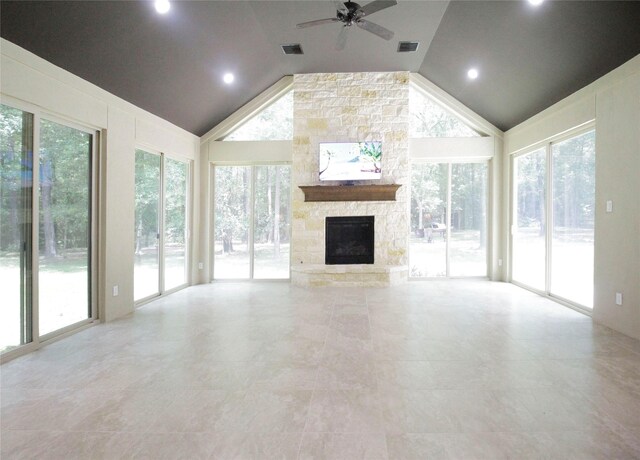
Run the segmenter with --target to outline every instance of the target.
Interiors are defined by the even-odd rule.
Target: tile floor
[[[141,307],[133,316],[92,328],[1,366],[1,458],[73,459],[98,458],[344,458],[462,458],[497,458],[620,459],[640,458],[640,343],[594,323],[588,317],[504,282],[452,281],[413,282],[389,289],[341,288],[302,289],[286,283],[227,283],[192,287]]]

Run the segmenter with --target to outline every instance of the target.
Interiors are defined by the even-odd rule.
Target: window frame
[[[509,188],[509,217],[508,244],[509,258],[508,281],[520,287],[536,293],[589,316],[593,314],[593,309],[551,292],[552,263],[553,253],[552,246],[554,222],[553,201],[553,145],[572,139],[591,132],[597,137],[595,119],[543,140],[534,143],[509,155],[509,178],[511,186]],[[517,186],[514,163],[517,158],[533,153],[544,148],[546,165],[545,172],[545,218],[546,222],[545,235],[545,285],[544,290],[537,289],[519,281],[513,279],[513,272],[514,256],[513,245],[515,221],[515,205],[517,201]]]

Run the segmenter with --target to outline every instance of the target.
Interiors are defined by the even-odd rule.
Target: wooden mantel
[[[305,186],[298,186],[305,193],[305,202],[320,202],[343,201],[396,201],[396,192],[401,185],[399,184],[379,184],[377,185],[327,185]]]

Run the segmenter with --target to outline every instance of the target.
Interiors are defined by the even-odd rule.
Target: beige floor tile
[[[253,390],[265,389],[272,390],[313,390],[316,386],[316,379],[319,366],[303,361],[278,361],[274,362],[240,363],[250,370],[251,376],[251,380],[249,388]]]
[[[640,450],[635,446],[630,445],[619,432],[607,430],[593,430],[591,431],[570,431],[552,432],[550,435],[554,441],[557,448],[556,453],[558,458],[575,459],[585,460],[590,459],[600,459],[604,460],[615,459],[633,459],[640,458]]]
[[[453,340],[409,339],[377,339],[374,337],[373,341],[375,349],[375,356],[377,360],[393,360],[397,361],[404,360],[447,361],[480,361],[480,354],[468,343],[463,341]]]
[[[307,339],[285,339],[271,342],[263,342],[260,346],[253,359],[257,361],[265,361],[269,362],[278,361],[301,361],[313,365],[317,365],[320,361],[324,345],[324,341],[311,340]]]
[[[354,433],[383,433],[383,428],[379,404],[375,392],[368,390],[316,390],[313,394],[313,398],[309,410],[305,432]]]
[[[94,393],[89,391],[55,390],[10,389],[2,391],[1,397],[3,401],[0,417],[3,430],[7,429],[16,430],[70,430],[95,407]]]
[[[456,431],[466,433],[501,432],[526,432],[535,430],[537,421],[515,392],[496,390],[450,390],[441,392],[448,411],[455,417]]]
[[[193,390],[187,389],[172,392],[171,401],[160,409],[155,419],[148,422],[148,431],[153,432],[212,432],[223,429],[223,420],[227,423],[237,415],[245,392],[236,390]]]
[[[453,459],[480,460],[515,459],[522,460],[528,459],[533,460],[559,458],[556,444],[551,436],[547,433],[482,432],[484,433],[460,434],[449,435],[446,448],[448,457]]]
[[[434,433],[453,432],[457,430],[456,417],[450,408],[447,393],[443,391],[421,390],[407,390],[401,389],[397,390],[381,389],[379,393],[379,401],[382,411],[382,416],[385,432],[394,434],[399,433]]]
[[[0,439],[0,457],[4,459],[47,459],[60,458],[56,447],[62,443],[66,433],[59,431],[40,431],[18,430],[7,430],[3,429]]]
[[[436,460],[450,459],[447,448],[451,434],[441,433],[415,434],[417,433],[404,433],[400,434],[387,434],[386,439],[387,447],[390,459],[405,460],[416,460],[420,459],[429,460],[431,459]]]
[[[151,433],[140,436],[134,442],[132,458],[153,460],[157,459],[168,460],[190,460],[209,459],[213,454],[216,445],[216,441],[207,433]],[[119,440],[119,436],[114,439]]]
[[[387,288],[301,288],[285,283],[220,283],[192,287],[147,304],[128,317],[92,327],[0,367],[0,446],[2,458],[84,459],[89,458],[285,458],[538,459],[640,458],[640,343],[593,322],[590,318],[513,285],[474,280],[439,280]]]
[[[300,441],[302,435],[299,433],[271,433],[267,434],[261,433],[216,433],[211,438],[215,445],[210,459],[217,459],[257,460],[264,459],[296,459],[298,456]]]
[[[77,407],[73,410],[74,418],[69,431],[97,431],[144,432],[150,431],[150,427],[170,404],[175,397],[171,392],[163,390],[94,390],[74,391],[70,390],[65,397]],[[60,401],[64,404],[65,400]]]
[[[374,390],[377,388],[376,369],[373,358],[364,356],[333,348],[327,347],[324,351],[323,357],[318,368],[316,384],[315,388],[326,390],[344,390],[355,389],[353,390],[365,389]]]
[[[259,390],[248,390],[233,413],[229,412],[226,417],[222,417],[216,427],[218,431],[232,431],[269,433],[276,432],[284,433],[303,432],[309,410],[313,391]]]
[[[300,459],[354,460],[352,459],[375,460],[383,460],[388,458],[386,443],[384,436],[378,434],[366,433],[304,433],[300,450]]]
[[[579,391],[592,403],[595,408],[604,413],[612,419],[624,426],[636,427],[640,426],[640,392],[635,392],[619,385],[618,382],[602,382],[589,388],[584,388]]]
[[[522,403],[533,416],[535,421],[533,430],[538,431],[589,430],[606,430],[614,428],[618,425],[604,412],[600,410],[593,404],[581,392],[561,387],[538,389],[512,390],[511,396]]]
[[[434,368],[434,363],[427,361],[387,361],[381,360],[375,362],[376,372],[378,387],[387,392],[391,392],[400,389],[434,389],[438,388],[438,380],[441,374]]]

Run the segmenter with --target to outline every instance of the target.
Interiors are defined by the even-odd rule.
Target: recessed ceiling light
[[[467,75],[469,79],[474,80],[479,76],[478,70],[476,68],[472,68],[468,70]]]
[[[170,10],[171,6],[169,0],[155,0],[154,6],[155,6],[156,11],[160,14],[165,14]]]
[[[528,0],[529,3],[534,6],[538,6],[542,4],[544,0]]]
[[[233,82],[235,78],[233,74],[231,73],[226,73],[225,75],[224,73],[223,79],[224,83],[229,84],[233,83]]]

